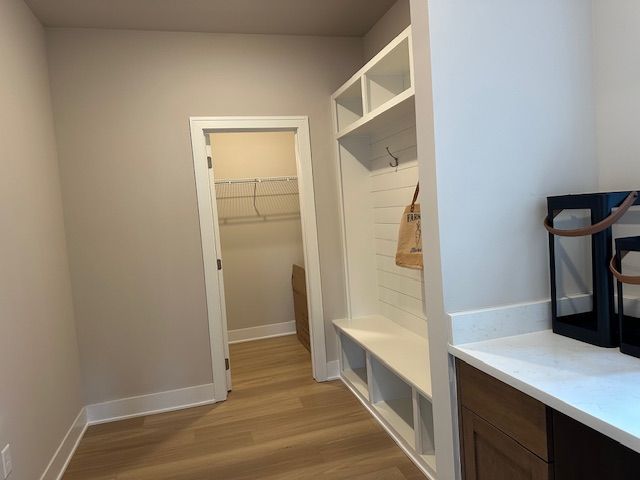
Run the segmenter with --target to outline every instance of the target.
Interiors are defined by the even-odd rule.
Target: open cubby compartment
[[[335,97],[336,119],[338,132],[343,130],[363,117],[364,111],[362,86],[362,82],[361,78],[355,78],[350,85],[345,88]]]
[[[410,36],[406,36],[399,43],[383,56],[365,72],[366,98],[366,112],[371,112],[375,110],[399,95],[413,87],[411,59],[411,53]]]
[[[340,334],[341,356],[341,373],[343,378],[365,398],[369,398],[367,374],[367,366],[366,351],[354,341],[344,334]]]
[[[419,393],[416,393],[416,445],[416,449],[420,458],[431,470],[435,471],[436,467],[435,458],[435,445],[434,430],[433,407],[432,402]]]
[[[407,445],[414,449],[416,447],[414,425],[413,390],[409,385],[375,358],[371,356],[371,403],[380,416],[392,430],[398,434]]]

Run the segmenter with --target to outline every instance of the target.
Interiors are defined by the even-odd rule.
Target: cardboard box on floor
[[[297,336],[299,340],[306,349],[310,351],[310,339],[309,322],[307,301],[305,269],[297,265],[293,265],[292,272],[292,282],[296,328]]]

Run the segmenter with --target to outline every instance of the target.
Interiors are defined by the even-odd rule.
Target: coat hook
[[[399,165],[399,158],[392,154],[390,151],[389,147],[387,145],[386,149],[388,153],[393,159],[394,161],[389,163],[390,166],[394,168],[397,168]]]

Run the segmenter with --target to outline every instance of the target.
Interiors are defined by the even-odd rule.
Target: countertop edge
[[[605,435],[640,454],[640,439],[629,433],[560,399],[487,363],[464,350],[464,345],[455,346],[450,344],[448,348],[449,353],[455,357],[511,386],[543,403],[548,406]]]

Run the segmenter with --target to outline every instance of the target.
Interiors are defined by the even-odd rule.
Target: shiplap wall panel
[[[378,239],[395,241],[397,240],[399,231],[398,230],[398,226],[394,224],[376,224],[374,227],[374,231],[375,239]]]
[[[421,283],[422,277],[422,272],[418,270],[411,269],[400,267],[395,264],[395,258],[381,255],[377,255],[376,263],[378,271],[393,273],[400,276],[404,276],[415,280]]]
[[[415,125],[399,125],[390,129],[388,133],[372,140],[370,164],[371,178],[371,200],[374,212],[374,241],[376,256],[378,295],[380,313],[401,325],[425,337],[427,331],[423,302],[423,277],[421,271],[398,267],[395,262],[399,225],[405,207],[411,202],[418,177],[418,173]],[[397,169],[388,165],[391,159],[386,151],[387,147],[400,160]]]
[[[423,315],[423,309],[422,300],[419,300],[413,297],[397,291],[381,286],[378,287],[379,300],[392,305],[399,309],[419,317]]]
[[[386,189],[395,188],[408,187],[415,186],[415,180],[418,175],[418,166],[407,167],[403,165],[394,175],[388,175],[383,173],[372,175],[371,181],[372,185],[372,192],[383,191]]]
[[[413,186],[398,188],[393,188],[376,192],[372,192],[374,208],[383,207],[405,207],[411,202],[415,188],[415,183]]]
[[[380,207],[374,209],[374,222],[377,224],[392,224],[399,225],[399,221],[404,211],[404,207]]]

